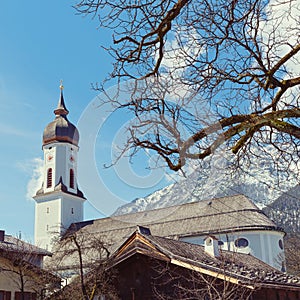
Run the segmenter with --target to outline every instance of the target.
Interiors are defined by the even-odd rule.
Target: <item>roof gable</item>
[[[204,247],[202,246],[151,235],[144,235],[136,231],[124,242],[114,254],[111,259],[114,261],[114,265],[118,264],[136,254],[142,254],[154,258],[167,261],[175,265],[234,283],[242,283],[249,287],[253,286],[258,284],[262,286],[288,286],[293,288],[300,289],[300,278],[279,271],[251,255],[221,250],[221,257],[214,257],[205,252]]]

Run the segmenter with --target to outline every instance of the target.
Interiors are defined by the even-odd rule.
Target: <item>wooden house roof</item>
[[[251,288],[251,286],[262,286],[270,288],[283,287],[290,289],[295,289],[300,290],[300,278],[281,272],[249,254],[238,253],[224,250],[220,250],[220,257],[214,257],[205,252],[204,246],[184,242],[157,236],[142,234],[136,231],[121,245],[111,258],[115,265],[138,253],[140,254],[167,261],[172,264],[195,271],[200,272],[206,275],[217,277],[237,284],[243,284]]]

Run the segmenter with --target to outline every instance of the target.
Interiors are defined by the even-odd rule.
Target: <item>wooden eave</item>
[[[113,266],[118,264],[127,259],[135,255],[136,254],[141,254],[150,257],[165,261],[170,261],[170,258],[162,252],[148,240],[143,236],[136,232],[135,233],[131,235],[129,239],[117,250],[116,254],[112,258],[114,262],[113,261]]]
[[[255,284],[257,285],[255,286],[262,287],[268,289],[278,289],[292,291],[298,291],[299,293],[300,288],[299,284],[298,286],[292,283],[287,283],[283,284],[279,283],[269,283],[259,282]]]
[[[200,262],[193,263],[193,261],[188,261],[188,259],[183,259],[180,257],[172,255],[169,251],[150,241],[142,235],[136,232],[130,236],[130,237],[118,250],[114,257],[114,261],[113,266],[114,266],[137,254],[141,254],[150,257],[170,262],[172,264],[178,266],[207,275],[236,284],[242,284],[240,280],[236,277],[228,274],[215,267],[208,266]],[[255,288],[253,284],[244,284],[242,285],[250,289],[254,289]]]
[[[175,265],[183,267],[187,269],[201,273],[205,275],[211,276],[234,284],[241,284],[241,281],[238,279],[229,275],[225,274],[225,272],[223,273],[215,271],[192,264],[176,259],[171,259],[171,263]],[[245,286],[245,287],[253,290],[255,289],[255,285],[245,284],[242,285]]]

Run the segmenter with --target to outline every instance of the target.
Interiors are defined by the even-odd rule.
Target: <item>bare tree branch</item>
[[[134,1],[82,0],[76,6],[78,13],[98,15],[100,26],[110,28],[113,32],[113,45],[107,49],[114,59],[114,68],[109,78],[120,81],[133,78],[137,80],[135,86],[129,92],[132,98],[125,104],[115,99],[109,100],[115,107],[133,112],[137,119],[129,128],[129,138],[123,154],[130,148],[134,154],[140,149],[151,149],[160,155],[171,169],[177,171],[184,167],[189,160],[203,160],[222,147],[230,148],[238,159],[251,154],[251,146],[262,149],[266,145],[272,145],[278,153],[293,160],[292,153],[297,153],[299,149],[299,98],[300,74],[296,67],[300,64],[300,26],[298,17],[300,10],[295,0],[284,1],[274,1],[271,6],[268,1],[258,0],[205,1],[171,0]],[[206,120],[203,114],[203,107],[207,108],[214,117],[213,121]],[[192,101],[195,106],[189,115],[187,111]],[[286,152],[287,140],[291,148]],[[176,102],[176,105],[170,105],[170,99]]]

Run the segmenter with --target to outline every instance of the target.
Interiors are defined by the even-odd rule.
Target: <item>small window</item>
[[[74,210],[75,209],[71,208],[71,214],[74,214]]]
[[[282,251],[284,247],[283,246],[283,242],[280,238],[279,242],[279,246]]]
[[[235,240],[235,246],[238,248],[244,248],[248,247],[249,243],[247,239],[243,238],[237,238],[239,239]]]
[[[218,240],[218,244],[219,246],[223,246],[224,244],[224,242],[220,240]]]
[[[48,232],[49,228],[49,225],[46,225],[46,229]]]
[[[47,172],[47,188],[50,188],[52,185],[52,168],[49,168]]]
[[[49,213],[49,208],[48,206],[46,210],[47,214]]]
[[[70,185],[69,183],[70,188],[74,189],[74,173],[73,169],[70,169]]]
[[[36,300],[37,298],[37,297],[36,293],[30,292],[15,292],[15,300]]]
[[[8,291],[1,290],[0,293],[0,300],[11,300],[11,293],[12,292]]]

